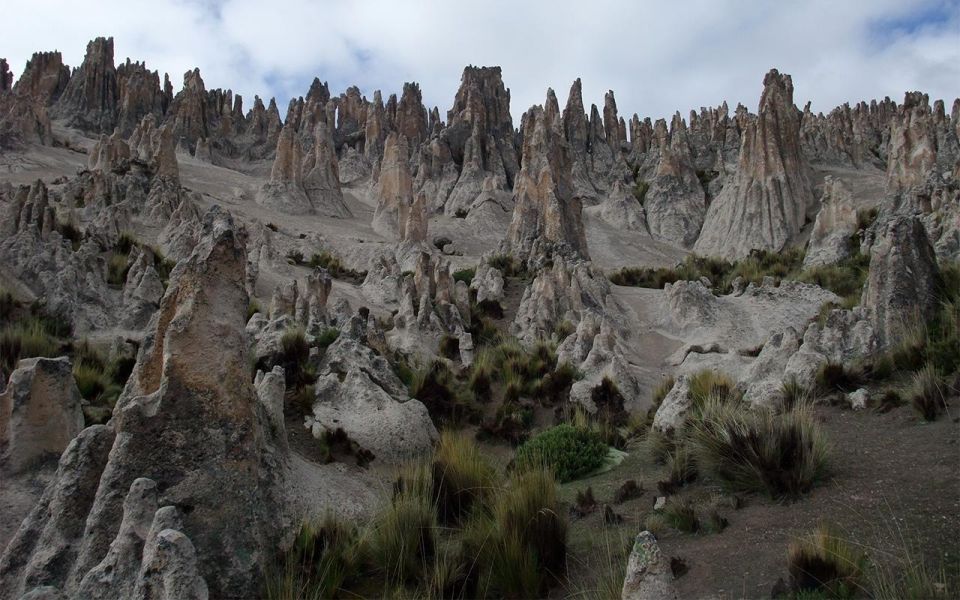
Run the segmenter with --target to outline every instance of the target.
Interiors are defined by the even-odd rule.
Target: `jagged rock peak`
[[[927,95],[920,92],[908,92],[891,125],[888,147],[887,184],[892,191],[907,189],[923,182],[937,163],[937,139],[934,118]]]
[[[112,132],[116,121],[118,102],[117,72],[114,63],[114,49],[113,38],[99,37],[88,43],[85,57],[80,67],[73,72],[55,107],[55,115],[66,119],[69,125],[82,129],[103,132]]]
[[[70,80],[70,68],[63,63],[61,53],[57,51],[51,52],[35,52],[28,61],[14,89],[18,93],[31,96],[44,105],[50,105],[57,101]]]
[[[403,87],[403,91],[396,109],[396,113],[394,117],[396,130],[409,141],[411,148],[417,148],[421,142],[427,138],[429,132],[428,127],[428,113],[422,102],[422,94],[419,84],[415,82],[406,82]]]
[[[804,223],[807,212],[815,202],[804,159],[800,147],[800,130],[801,112],[793,105],[793,86],[791,78],[773,69],[765,77],[757,118],[748,122],[743,137],[736,173],[709,207],[702,232],[694,248],[697,253],[733,259],[745,256],[753,249],[779,251],[798,234]]]
[[[380,174],[376,187],[377,204],[372,223],[373,229],[382,235],[390,237],[397,235],[403,240],[406,226],[406,218],[413,201],[413,185],[408,156],[409,151],[407,139],[396,132],[390,132],[385,141]]]
[[[13,73],[9,71],[9,66],[6,59],[0,58],[0,94],[11,90],[13,83]]]
[[[528,110],[523,119],[524,136],[521,166],[515,186],[515,207],[505,242],[506,250],[535,267],[541,266],[552,256],[570,259],[589,259],[581,212],[581,202],[574,194],[571,178],[571,164],[568,145],[557,120],[550,120],[543,108],[538,105]]]
[[[510,111],[510,92],[503,84],[500,66],[490,67],[476,67],[471,65],[466,67],[463,72],[460,86],[456,95],[453,106],[448,112],[448,126],[453,126],[459,123],[468,123],[471,127],[475,122],[479,123],[481,131],[503,135],[512,133],[513,127]]]

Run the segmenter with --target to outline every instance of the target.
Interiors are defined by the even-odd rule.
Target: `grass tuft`
[[[862,588],[866,560],[865,555],[833,532],[828,526],[821,525],[813,532],[797,540],[790,545],[787,558],[792,587],[796,593],[813,592],[820,592],[834,598],[851,598]]]

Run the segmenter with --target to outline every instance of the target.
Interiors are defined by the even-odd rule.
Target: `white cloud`
[[[543,102],[547,86],[555,89],[562,106],[573,78],[583,77],[585,103],[602,105],[604,91],[614,89],[621,114],[660,117],[727,100],[732,106],[741,101],[755,111],[764,72],[773,66],[793,75],[799,106],[811,99],[815,110],[828,110],[841,102],[890,96],[899,100],[905,90],[920,89],[949,102],[960,93],[960,4],[955,0],[875,0],[869,3],[821,0],[799,3],[758,0],[619,2],[611,0],[523,2],[496,0],[474,3],[440,1],[356,0],[263,2],[259,0],[181,1],[106,0],[80,4],[66,0],[36,0],[5,7],[6,30],[0,49],[17,75],[33,50],[60,49],[68,65],[79,65],[87,41],[98,35],[113,35],[118,63],[127,57],[146,61],[150,68],[170,73],[176,89],[184,71],[199,66],[208,87],[230,87],[245,96],[248,108],[255,93],[266,99],[275,94],[282,111],[290,97],[305,93],[314,75],[330,82],[334,94],[355,83],[369,96],[374,89],[399,93],[404,81],[419,80],[427,105],[449,109],[465,64],[502,65],[506,85],[511,88],[515,120],[530,104]]]

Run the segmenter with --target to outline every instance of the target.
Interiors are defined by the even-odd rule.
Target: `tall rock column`
[[[117,118],[119,94],[116,68],[114,64],[113,38],[104,38],[100,37],[88,43],[85,58],[80,67],[74,71],[55,107],[54,115],[66,119],[69,125],[82,129],[107,133],[112,132]]]
[[[406,228],[407,216],[413,201],[413,183],[408,164],[408,144],[406,138],[395,132],[390,132],[385,141],[380,175],[375,191],[378,202],[374,214],[372,225],[375,231],[386,237],[399,236],[402,240]]]
[[[523,123],[524,135],[521,167],[515,185],[515,207],[504,245],[505,249],[532,266],[538,266],[551,257],[589,259],[587,245],[581,214],[581,202],[575,195],[571,179],[571,165],[568,146],[557,120],[549,118],[542,107],[534,106],[525,114]]]
[[[814,204],[814,196],[800,148],[800,112],[793,103],[793,85],[789,75],[781,75],[775,68],[765,76],[757,120],[748,123],[744,134],[736,173],[708,208],[702,232],[694,247],[696,253],[731,259],[745,258],[753,249],[779,251],[801,231],[807,212]]]

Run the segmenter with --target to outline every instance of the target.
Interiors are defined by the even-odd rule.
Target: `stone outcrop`
[[[514,194],[515,207],[503,249],[532,266],[542,264],[550,257],[569,259],[588,259],[588,252],[581,214],[581,202],[573,193],[569,148],[556,120],[549,120],[541,106],[534,106],[524,116],[524,136],[522,166],[517,176]]]
[[[937,142],[933,116],[927,95],[917,92],[906,93],[903,104],[899,107],[890,129],[890,138],[888,143],[887,182],[888,187],[895,191],[906,189],[922,183],[937,163]]]
[[[388,463],[399,463],[430,451],[438,435],[425,406],[418,400],[409,398],[405,387],[395,374],[387,361],[359,340],[342,332],[340,337],[328,348],[321,364],[319,376],[315,385],[316,393],[312,417],[308,417],[307,424],[316,438],[341,431],[361,448],[373,454],[374,459]]]
[[[642,531],[636,537],[629,557],[621,595],[622,600],[674,600],[678,598],[675,587],[670,561],[661,551],[654,535],[648,531]]]
[[[803,264],[804,268],[836,264],[848,258],[856,251],[857,215],[850,192],[841,180],[829,176],[825,178],[820,210],[817,215],[809,241]]]
[[[63,63],[61,52],[56,51],[52,52],[37,52],[33,54],[13,89],[18,94],[30,96],[44,106],[48,106],[56,102],[67,86],[70,79],[70,69]]]
[[[99,37],[87,44],[86,54],[81,66],[73,72],[53,110],[55,116],[65,119],[70,126],[97,132],[111,132],[116,124],[117,110],[119,105],[117,73],[114,63],[113,38],[105,38]]]
[[[126,520],[123,499],[142,476],[154,481],[159,492],[158,505],[178,507],[183,528],[157,527],[158,512],[151,527],[160,530],[152,540],[148,531],[134,593],[143,586],[160,586],[142,597],[203,597],[202,588],[190,566],[193,545],[198,570],[213,597],[242,596],[258,588],[269,549],[274,547],[285,526],[281,500],[285,459],[267,413],[249,382],[244,321],[248,303],[245,281],[244,235],[224,212],[214,207],[205,217],[203,237],[188,259],[179,263],[141,346],[135,366],[108,426],[96,426],[83,431],[62,456],[59,472],[0,560],[1,597],[17,597],[34,586],[50,584],[69,596],[75,595],[87,576],[96,578],[106,573],[103,563],[111,560],[111,544],[126,544],[125,522],[141,532],[149,510],[137,510]]]
[[[646,193],[644,207],[650,232],[657,237],[689,248],[695,243],[702,227],[707,209],[705,194],[693,165],[686,126],[678,113],[674,116],[668,136],[663,120],[657,121],[655,130],[660,156],[653,179]]]
[[[601,203],[599,215],[604,221],[615,228],[629,231],[648,232],[648,222],[644,206],[640,204],[633,192],[619,180],[613,184]]]
[[[331,217],[347,217],[351,214],[344,201],[340,187],[338,163],[330,130],[325,122],[317,122],[314,132],[314,142],[310,151],[305,155],[298,135],[292,125],[285,125],[279,134],[270,180],[264,184],[257,195],[257,202],[267,207],[289,214],[319,214]]]
[[[764,79],[764,88],[756,120],[748,123],[744,134],[736,173],[710,205],[706,215],[703,228],[694,248],[697,253],[732,259],[745,257],[752,249],[779,251],[798,234],[814,201],[811,185],[808,178],[799,140],[800,114],[793,102],[793,86],[790,76],[771,70]]]
[[[385,141],[380,173],[374,193],[377,199],[377,204],[373,218],[372,226],[375,231],[384,236],[390,238],[397,236],[402,240],[405,236],[407,218],[413,204],[413,183],[408,164],[408,141],[398,134],[391,132]]]
[[[882,349],[896,344],[905,329],[928,318],[937,307],[940,276],[935,255],[920,219],[914,216],[895,215],[886,222],[877,225],[878,235],[870,250],[870,267],[866,286],[863,292],[861,304],[872,311],[872,320]]]
[[[14,472],[22,471],[49,456],[59,456],[83,427],[84,419],[81,407],[81,398],[72,374],[72,365],[66,357],[56,359],[34,358],[20,360],[0,396],[0,465]]]

